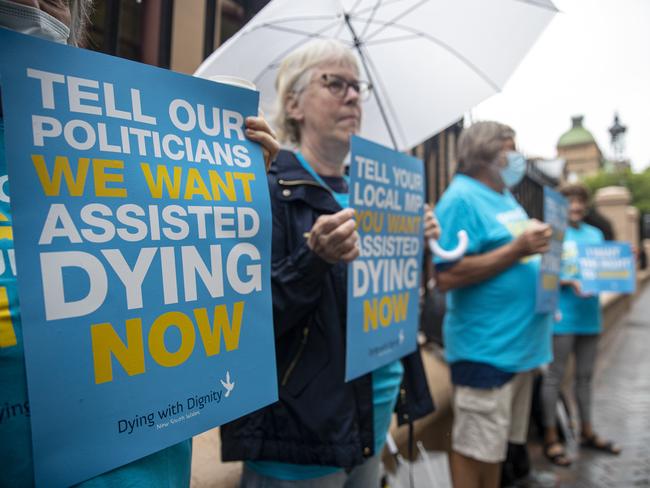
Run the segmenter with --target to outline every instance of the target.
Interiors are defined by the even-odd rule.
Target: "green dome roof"
[[[577,116],[572,118],[572,128],[561,136],[557,143],[557,147],[563,147],[590,143],[595,142],[593,135],[586,129],[582,126],[583,116]]]

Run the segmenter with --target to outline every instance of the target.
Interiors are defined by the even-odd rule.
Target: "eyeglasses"
[[[372,89],[372,85],[365,81],[349,81],[337,75],[331,74],[324,74],[317,80],[312,81],[320,81],[324,87],[328,89],[331,95],[338,99],[343,100],[346,96],[350,87],[358,94],[361,100],[367,100],[370,95]]]

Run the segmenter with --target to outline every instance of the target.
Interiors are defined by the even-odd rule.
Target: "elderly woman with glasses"
[[[397,400],[399,420],[413,420],[433,411],[419,352],[348,383],[344,382],[346,325],[347,264],[358,256],[354,212],[348,206],[348,188],[344,170],[344,160],[350,149],[350,136],[360,131],[362,100],[369,95],[370,86],[360,80],[356,59],[348,48],[335,41],[315,40],[286,56],[277,75],[278,106],[276,122],[279,138],[295,145],[295,151],[281,151],[269,174],[273,215],[272,288],[279,390],[279,402],[222,427],[223,460],[245,460],[242,487],[293,487],[379,487],[379,458]],[[429,209],[425,214],[425,233],[427,237],[437,237],[437,223]]]

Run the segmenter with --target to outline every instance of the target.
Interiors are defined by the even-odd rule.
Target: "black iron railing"
[[[557,182],[540,171],[536,167],[529,163],[525,177],[511,192],[526,211],[531,218],[535,218],[543,221],[544,217],[544,186],[556,187]]]
[[[442,195],[449,184],[455,172],[456,146],[458,137],[463,127],[463,119],[460,120],[451,126],[422,143],[420,154],[424,162],[427,200],[437,202]]]

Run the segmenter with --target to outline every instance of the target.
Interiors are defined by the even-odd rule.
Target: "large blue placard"
[[[423,246],[423,223],[424,177],[422,161],[358,137],[353,137],[351,142],[350,203],[356,212],[357,228],[360,238],[360,256],[348,266],[346,381],[356,378],[391,362],[415,350],[417,338],[420,282]]]
[[[551,226],[553,232],[550,243],[550,250],[542,256],[537,286],[536,307],[536,313],[552,313],[556,312],[559,293],[559,280],[561,269],[564,236],[567,225],[568,202],[563,195],[545,185],[544,190],[544,221]]]
[[[14,238],[30,403],[36,483],[42,486],[68,486],[178,442],[275,401],[277,393],[270,285],[271,215],[261,147],[245,139],[244,117],[257,114],[258,92],[227,86],[92,52],[54,44],[0,29],[0,63]]]
[[[636,289],[636,268],[634,255],[630,243],[622,242],[607,242],[603,244],[588,244],[578,243],[578,262],[581,290],[584,294],[593,294],[603,292],[634,293]]]

